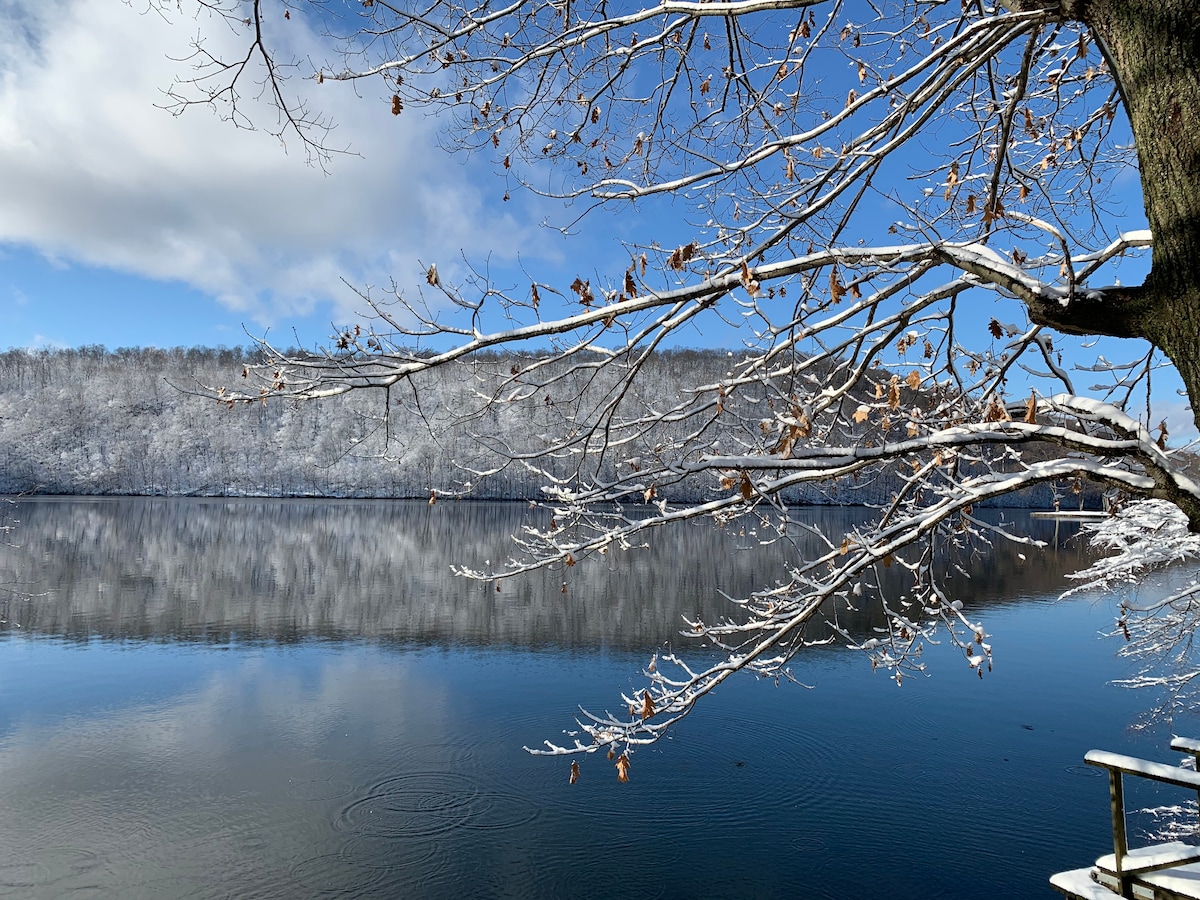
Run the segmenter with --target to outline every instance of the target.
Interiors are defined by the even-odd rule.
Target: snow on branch
[[[1188,520],[1177,506],[1162,500],[1142,500],[1125,505],[1100,522],[1088,525],[1086,531],[1089,544],[1098,552],[1106,554],[1089,567],[1070,576],[1078,585],[1063,593],[1063,597],[1088,592],[1114,592],[1127,585],[1136,585],[1151,571],[1182,562],[1200,560],[1200,535],[1189,530]],[[1127,600],[1122,603],[1128,611],[1140,613],[1154,612],[1172,604],[1200,588],[1195,582],[1181,591],[1146,602]]]
[[[658,737],[733,672],[783,679],[819,622],[898,681],[923,668],[922,650],[934,641],[949,642],[981,678],[993,662],[984,626],[943,589],[956,554],[995,539],[1027,540],[1009,525],[985,521],[976,508],[1005,498],[1052,507],[1067,496],[1098,505],[1099,493],[1124,506],[1108,539],[1123,550],[1083,578],[1092,587],[1114,587],[1166,551],[1134,536],[1157,515],[1181,548],[1200,525],[1200,489],[1151,413],[1163,349],[1145,344],[1140,291],[1104,280],[1109,265],[1153,242],[1142,221],[1110,217],[1109,191],[1137,168],[1109,58],[1082,24],[1063,20],[1062,4],[869,3],[864,0],[669,1],[615,9],[601,0],[518,0],[498,6],[442,0],[412,8],[376,1],[356,7],[312,74],[316,81],[376,79],[383,109],[402,116],[412,105],[450,113],[444,139],[454,148],[495,158],[497,194],[521,190],[620,210],[624,242],[614,253],[567,259],[561,271],[481,271],[439,259],[423,264],[416,288],[362,289],[363,320],[338,329],[327,348],[298,354],[261,342],[262,361],[244,367],[241,381],[208,392],[236,414],[256,403],[376,391],[383,458],[394,447],[390,409],[408,403],[434,431],[451,426],[476,442],[459,484],[429,486],[444,497],[520,473],[544,486],[510,559],[464,576],[497,580],[548,567],[566,574],[590,554],[633,554],[651,532],[706,518],[725,529],[756,522],[787,550],[784,567],[754,595],[734,598],[727,618],[683,625],[698,653],[662,652],[616,713],[583,714],[574,741],[549,744],[545,753],[627,752]],[[801,548],[793,509],[809,501],[869,507],[873,519],[848,533],[815,535],[822,549]],[[866,640],[839,624],[839,608],[869,604],[883,624]],[[1075,336],[1139,337],[1115,363]],[[725,355],[689,353],[695,342],[724,343]],[[589,229],[588,213],[561,230]]]
[[[1091,566],[1071,576],[1079,584],[1064,593],[1063,597],[1084,593],[1098,593],[1120,597],[1119,612],[1112,632],[1125,641],[1121,654],[1137,662],[1137,673],[1116,682],[1126,687],[1151,688],[1159,697],[1149,716],[1170,718],[1177,713],[1193,709],[1200,675],[1200,659],[1196,658],[1195,635],[1200,621],[1200,535],[1189,529],[1188,520],[1176,506],[1162,500],[1142,500],[1120,507],[1112,516],[1087,528],[1089,545],[1104,555]]]

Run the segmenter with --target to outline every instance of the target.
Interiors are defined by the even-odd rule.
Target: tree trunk
[[[1133,131],[1139,161],[1145,208],[1154,240],[1151,272],[1141,290],[1137,290],[1133,329],[1168,354],[1183,378],[1198,426],[1200,406],[1200,7],[1194,0],[1075,0],[1069,11],[1082,20],[1100,40],[1119,83]]]

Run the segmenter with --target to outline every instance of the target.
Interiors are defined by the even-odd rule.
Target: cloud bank
[[[19,0],[0,7],[0,168],[6,184],[0,194],[0,243],[28,247],[50,259],[102,267],[196,288],[264,326],[332,304],[336,319],[348,317],[357,300],[341,279],[356,286],[417,280],[418,258],[447,271],[463,252],[503,264],[521,254],[537,258],[549,237],[499,201],[504,189],[488,168],[451,158],[437,147],[433,123],[417,114],[393,117],[384,101],[341,84],[311,85],[314,102],[338,121],[330,142],[361,154],[335,158],[326,174],[308,163],[297,140],[285,148],[263,131],[240,130],[203,107],[174,116],[158,107],[173,80],[189,74],[184,59],[199,28],[218,45],[237,46],[228,28],[176,14],[173,21],[112,0],[71,0],[56,7]],[[297,15],[288,24],[288,51],[302,57],[319,43]],[[274,113],[259,106],[260,121],[274,125]]]

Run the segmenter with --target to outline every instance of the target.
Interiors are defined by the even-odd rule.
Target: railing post
[[[1171,742],[1171,750],[1179,750],[1192,757],[1192,761],[1195,765],[1196,772],[1200,772],[1200,750],[1193,740],[1177,738]],[[1196,812],[1200,813],[1200,788],[1196,788]]]
[[[1185,753],[1191,756],[1193,760],[1195,770],[1200,772],[1200,747],[1195,740],[1191,739],[1176,737],[1172,741],[1170,745],[1172,749]],[[1200,814],[1200,787],[1197,790],[1197,810],[1199,816]],[[1200,824],[1198,824],[1198,832],[1200,832]]]
[[[1124,859],[1128,852],[1123,796],[1123,777],[1121,772],[1110,768],[1108,772],[1109,778],[1114,854],[1114,866],[1117,892],[1121,897],[1133,898],[1132,887],[1124,872]]]

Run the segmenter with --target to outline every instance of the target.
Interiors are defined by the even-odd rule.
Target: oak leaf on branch
[[[651,718],[655,714],[656,710],[650,691],[648,689],[644,691],[643,700],[643,704],[641,712],[641,717],[643,720]]]
[[[630,766],[630,762],[626,753],[622,753],[618,758],[615,764],[619,782],[624,783],[628,783],[629,779],[628,773]]]
[[[739,488],[742,498],[746,500],[750,499],[753,493],[753,486],[750,478],[748,474],[744,472],[741,475]]]

